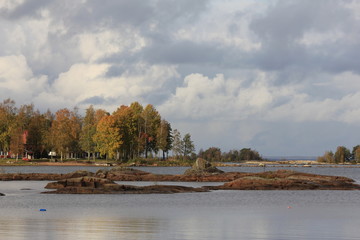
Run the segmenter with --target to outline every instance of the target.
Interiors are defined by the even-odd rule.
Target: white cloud
[[[12,10],[14,9],[25,1],[26,0],[2,0],[0,3],[0,9],[8,10]]]
[[[75,104],[80,104],[85,101],[93,97],[100,97],[104,99],[104,101],[116,101],[111,103],[111,105],[116,107],[120,104],[130,103],[138,98],[143,98],[144,95],[151,94],[162,88],[163,84],[174,77],[178,77],[178,73],[174,67],[169,66],[138,64],[133,71],[127,70],[119,76],[111,77],[107,77],[106,74],[111,66],[110,64],[75,64],[67,72],[60,74],[59,78],[55,80],[52,86],[56,95]]]
[[[79,43],[79,48],[83,59],[90,62],[94,62],[102,58],[110,56],[114,54],[124,52],[122,51],[134,52],[138,51],[145,46],[145,39],[139,36],[139,34],[129,29],[124,28],[121,32],[107,29],[96,33],[82,33],[77,36]]]
[[[22,55],[13,55],[11,56],[4,56],[0,57],[0,95],[4,98],[12,98],[21,99],[21,101],[29,103],[34,101],[39,94],[44,91],[48,91],[47,84],[47,80],[46,76],[34,76],[33,73],[27,64],[26,58]]]

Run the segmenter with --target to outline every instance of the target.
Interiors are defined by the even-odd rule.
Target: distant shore
[[[189,163],[185,163],[169,162],[160,160],[158,161],[149,161],[149,163],[144,162],[138,163],[130,162],[132,163],[121,163],[113,161],[105,161],[101,160],[97,161],[75,160],[66,160],[62,162],[58,161],[57,162],[49,161],[28,161],[9,159],[2,159],[0,162],[0,167],[11,166],[75,166],[84,166],[88,167],[105,166],[114,166],[137,167],[189,167],[192,165]],[[303,160],[291,160],[289,161],[284,160],[280,161],[249,161],[238,163],[218,162],[213,164],[218,167],[264,167],[262,168],[271,167],[339,167],[360,168],[360,164],[344,163],[346,164],[336,164],[320,163],[315,161]]]

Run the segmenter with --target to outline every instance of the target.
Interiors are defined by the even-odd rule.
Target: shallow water
[[[359,239],[360,231],[360,191],[216,191],[207,193],[116,195],[46,195],[40,194],[47,181],[12,181],[10,182],[0,182],[0,192],[5,193],[6,197],[0,197],[0,239],[114,239],[183,239],[187,240],[204,239],[267,239],[275,240],[288,239]],[[351,175],[359,178],[360,169],[314,168],[297,168],[296,170],[314,171],[323,174]],[[174,168],[150,168],[154,171],[170,170],[174,172],[185,170]],[[201,186],[208,183],[175,183],[181,185]],[[260,168],[249,168],[249,171],[260,171]],[[158,184],[144,182],[138,184]],[[40,212],[39,209],[46,209],[46,212]],[[149,168],[141,168],[149,172]]]

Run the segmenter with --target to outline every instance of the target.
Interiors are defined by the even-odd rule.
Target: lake
[[[130,240],[145,239],[177,239],[181,240],[218,239],[259,239],[264,240],[271,239],[276,240],[287,239],[359,239],[360,231],[360,191],[217,191],[205,193],[118,195],[42,195],[46,181],[13,181],[9,182],[0,182],[0,192],[5,193],[5,197],[0,197],[0,239],[126,239]],[[82,169],[94,172],[101,168],[87,167],[1,167],[6,172],[60,172],[64,173]],[[323,174],[347,176],[360,181],[360,168],[327,168],[313,167],[311,168],[295,168],[293,170]],[[139,169],[156,173],[183,173],[186,168],[175,168],[148,167]],[[234,168],[227,167],[222,169],[226,171],[263,171],[262,167]],[[180,185],[193,186],[201,186],[209,183],[175,183]],[[267,167],[266,171],[279,169],[274,167]],[[138,184],[159,184],[143,182]],[[48,210],[43,212],[39,209]]]

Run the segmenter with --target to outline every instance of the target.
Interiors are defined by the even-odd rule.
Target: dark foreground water
[[[0,192],[5,193],[6,197],[0,197],[0,239],[137,239],[177,239],[181,240],[218,239],[271,239],[275,240],[302,239],[360,239],[360,191],[217,191],[206,193],[164,194],[142,195],[44,195],[40,194],[47,182],[30,181],[26,182],[0,182]],[[300,168],[295,170],[318,172],[325,174],[351,176],[360,180],[360,169],[316,168]],[[145,168],[149,171],[183,172],[184,168]],[[199,186],[203,183],[178,183],[182,185]],[[36,168],[38,173],[43,170],[50,172],[48,166],[43,169]],[[261,171],[261,168],[249,168],[249,171]],[[28,171],[27,166],[23,169],[18,168],[17,172]],[[224,170],[240,171],[240,169],[226,169]],[[51,168],[55,171],[60,171],[60,168]],[[46,212],[38,211],[45,208]],[[4,170],[10,172],[10,167]],[[141,183],[145,184],[158,184],[156,183]],[[87,169],[93,171],[97,169]]]

